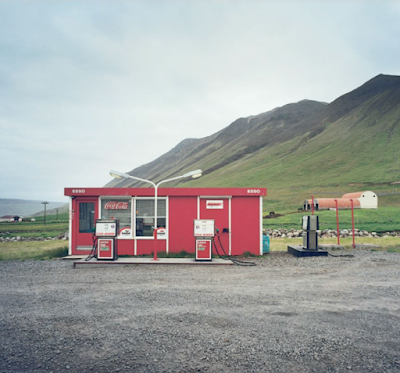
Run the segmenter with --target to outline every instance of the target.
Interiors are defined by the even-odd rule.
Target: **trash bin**
[[[269,253],[270,249],[270,237],[267,235],[263,235],[263,254],[268,253]]]

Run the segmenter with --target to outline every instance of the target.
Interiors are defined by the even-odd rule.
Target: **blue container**
[[[268,253],[269,253],[270,249],[270,237],[267,235],[263,235],[263,254]]]

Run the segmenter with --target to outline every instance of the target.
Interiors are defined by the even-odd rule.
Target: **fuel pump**
[[[97,238],[97,260],[117,260],[117,247],[116,238],[119,232],[118,225],[118,219],[96,219],[96,226],[95,235]]]
[[[244,266],[255,266],[256,263],[239,260],[226,253],[221,242],[219,229],[215,227],[214,220],[198,220],[194,219],[194,235],[196,239],[196,261],[212,261],[212,248],[214,244],[217,255],[222,259],[227,260],[231,260],[234,264]],[[224,228],[222,233],[226,233],[230,234],[228,229]],[[222,255],[218,249],[218,245],[223,253]],[[215,242],[215,237],[217,238],[218,244]]]
[[[327,256],[328,252],[324,250],[319,249],[318,244],[318,235],[317,231],[319,230],[319,217],[316,215],[312,215],[308,216],[303,216],[302,220],[303,238],[303,246],[288,245],[288,252],[295,256],[299,257],[318,256]]]
[[[318,237],[317,230],[319,230],[319,217],[316,215],[313,215],[309,216],[303,216],[302,223],[302,229],[304,230],[303,237],[303,247],[310,250],[318,250]]]
[[[194,235],[196,239],[196,261],[212,261],[212,244],[215,233],[214,220],[204,220],[194,219]]]

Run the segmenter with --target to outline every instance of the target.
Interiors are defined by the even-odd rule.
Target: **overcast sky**
[[[289,103],[307,99],[329,102],[381,73],[400,75],[400,1],[287,1],[210,1],[153,1],[15,1],[0,1],[0,163],[1,167],[0,198],[13,198],[64,201],[63,187],[101,187],[110,180],[109,170],[129,171],[162,155],[186,138],[198,138],[210,135],[225,127],[237,118],[261,113]]]

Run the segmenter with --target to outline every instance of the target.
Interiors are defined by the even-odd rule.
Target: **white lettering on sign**
[[[259,194],[261,193],[260,189],[247,189],[247,193],[250,194]]]
[[[105,204],[104,207],[107,210],[123,210],[128,209],[128,202],[124,202],[110,201]]]
[[[72,193],[81,194],[85,193],[85,189],[72,189]]]

